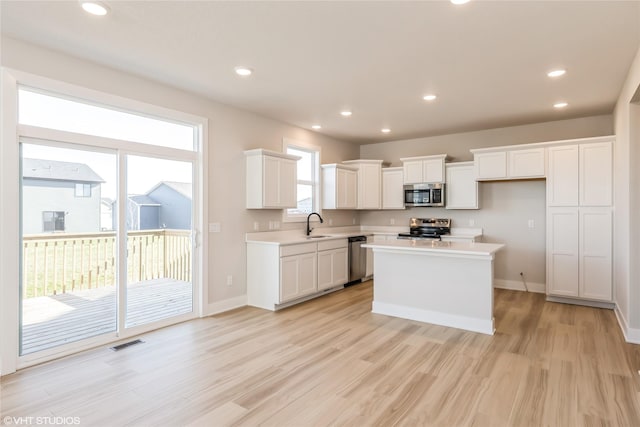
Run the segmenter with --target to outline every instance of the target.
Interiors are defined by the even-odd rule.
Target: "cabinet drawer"
[[[330,240],[326,241],[318,242],[317,250],[320,251],[330,250],[332,249],[343,248],[348,246],[348,240],[346,239],[339,239],[335,240]]]
[[[280,246],[280,257],[296,255],[300,254],[316,252],[317,248],[317,243],[306,243],[302,244],[298,244],[286,246]]]

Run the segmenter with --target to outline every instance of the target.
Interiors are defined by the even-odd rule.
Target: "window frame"
[[[74,192],[74,196],[77,198],[90,198],[92,194],[92,188],[91,190],[92,185],[89,183],[80,182],[76,182],[75,185]],[[79,188],[81,188],[80,195],[79,192]]]
[[[299,180],[296,175],[296,189],[298,185],[311,185],[312,189],[312,204],[311,211],[320,214],[322,213],[321,198],[321,190],[322,192],[320,177],[321,151],[321,147],[310,144],[306,142],[283,137],[283,153],[288,153],[288,149],[293,149],[310,153],[312,154],[313,161],[311,175],[312,173],[312,180]],[[308,214],[294,214],[289,212],[289,209],[283,209],[282,220],[284,223],[299,222],[306,222]],[[319,220],[315,215],[311,219],[312,222],[319,222]]]
[[[61,231],[64,232],[66,228],[65,220],[65,216],[66,216],[64,211],[42,211],[42,228],[44,233],[53,233]],[[51,214],[52,219],[48,222],[45,218],[46,214]],[[57,229],[57,225],[61,217],[62,229]],[[52,224],[52,229],[47,229],[46,224],[48,223]]]

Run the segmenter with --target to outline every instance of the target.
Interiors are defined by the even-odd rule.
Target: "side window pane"
[[[19,123],[29,125],[65,131],[173,148],[194,151],[194,145],[195,135],[193,126],[156,119],[105,107],[98,106],[32,91],[22,87],[19,91]]]

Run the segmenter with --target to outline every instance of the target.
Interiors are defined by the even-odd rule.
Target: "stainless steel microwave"
[[[437,183],[425,183],[423,184],[416,184],[404,185],[404,198],[405,206],[410,207],[445,207],[445,184]]]

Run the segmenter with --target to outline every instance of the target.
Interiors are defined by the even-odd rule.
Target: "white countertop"
[[[245,242],[252,243],[275,245],[288,245],[317,242],[328,240],[343,239],[355,236],[371,236],[375,234],[396,235],[402,232],[408,232],[409,228],[400,226],[349,226],[345,227],[319,227],[312,232],[310,236],[324,236],[316,238],[309,238],[305,235],[303,230],[290,230],[246,233]],[[474,228],[452,228],[449,237],[474,238],[482,237],[482,229]]]
[[[392,240],[365,244],[363,248],[370,248],[374,249],[387,250],[424,253],[452,254],[463,255],[492,255],[504,247],[504,244],[484,243],[454,242],[428,241],[414,240]]]

